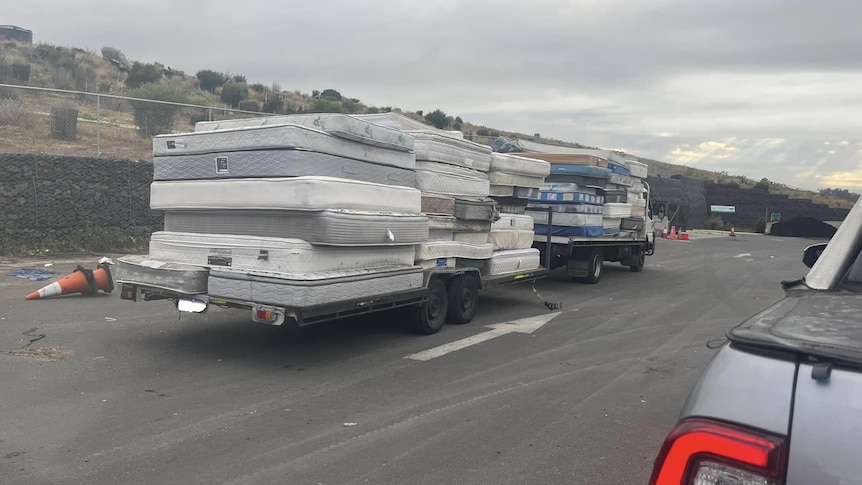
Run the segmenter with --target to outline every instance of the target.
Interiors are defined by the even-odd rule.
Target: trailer
[[[653,226],[649,184],[644,181],[647,210],[642,227],[637,228],[635,235],[631,238],[611,237],[572,237],[541,235],[536,235],[533,246],[539,250],[548,270],[553,270],[565,266],[571,280],[591,284],[599,283],[602,275],[604,262],[617,262],[629,267],[632,272],[641,272],[645,264],[645,258],[655,253],[655,236]],[[549,212],[548,228],[552,227],[553,212]]]

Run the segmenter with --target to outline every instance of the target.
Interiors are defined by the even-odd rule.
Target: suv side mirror
[[[825,249],[828,243],[819,243],[817,244],[811,245],[805,248],[803,258],[802,260],[805,265],[810,268],[814,265],[821,255]]]

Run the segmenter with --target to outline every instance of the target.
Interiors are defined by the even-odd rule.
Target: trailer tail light
[[[120,298],[124,300],[137,301],[137,288],[133,286],[123,285],[121,288]]]
[[[255,305],[252,309],[252,320],[258,323],[262,323],[279,326],[283,324],[285,319],[285,313],[283,308],[261,305]]]
[[[704,419],[691,419],[680,422],[668,436],[655,462],[650,485],[715,485],[722,484],[753,485],[782,485],[786,470],[786,452],[784,439],[757,431],[721,422]]]

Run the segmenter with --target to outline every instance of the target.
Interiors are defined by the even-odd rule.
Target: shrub
[[[214,94],[216,88],[223,86],[227,81],[225,74],[209,70],[201,70],[197,72],[196,76],[200,83],[200,88]]]
[[[437,109],[429,113],[424,116],[425,121],[429,123],[439,129],[443,129],[451,123],[452,119],[446,113],[439,109]]]
[[[137,98],[143,101],[129,101],[132,107],[134,120],[139,129],[139,134],[144,138],[150,138],[156,135],[170,133],[173,128],[173,123],[180,106],[169,104],[155,103],[143,100],[163,101],[175,103],[185,103],[187,99],[182,92],[172,87],[153,83],[148,83],[130,92],[130,97]]]
[[[766,222],[765,218],[761,219],[758,219],[755,224],[754,227],[754,232],[757,233],[764,233],[766,229]]]
[[[326,98],[333,99],[338,101],[342,101],[343,97],[337,90],[333,89],[325,89],[318,95],[322,98]]]
[[[706,224],[708,229],[717,230],[723,230],[725,227],[725,223],[720,216],[714,216],[707,219]]]
[[[246,83],[247,81],[246,77],[243,75],[234,75],[231,80],[235,83]]]
[[[247,98],[249,93],[248,86],[243,83],[227,83],[222,88],[220,99],[224,103],[235,108],[243,100]]]
[[[256,101],[252,100],[243,100],[238,103],[238,109],[245,111],[249,111],[260,112],[261,108],[260,104]]]
[[[134,62],[124,83],[129,87],[135,89],[140,87],[148,83],[154,83],[158,81],[162,78],[162,70],[152,64],[143,64],[138,62]]]
[[[266,113],[283,114],[284,112],[284,103],[283,99],[276,97],[270,97],[263,106],[262,111]]]
[[[370,114],[376,114],[380,112],[380,111],[377,107],[373,106],[369,107],[368,107],[366,111]]]
[[[258,93],[262,93],[266,91],[267,87],[260,83],[250,84],[250,88],[254,91]]]
[[[320,99],[315,99],[310,111],[314,113],[346,113],[346,110],[344,106],[341,102],[328,98],[322,98]]]

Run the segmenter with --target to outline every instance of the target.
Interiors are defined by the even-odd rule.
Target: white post
[[[101,98],[99,94],[96,95],[97,101],[97,157],[101,157],[101,111],[100,98]]]

